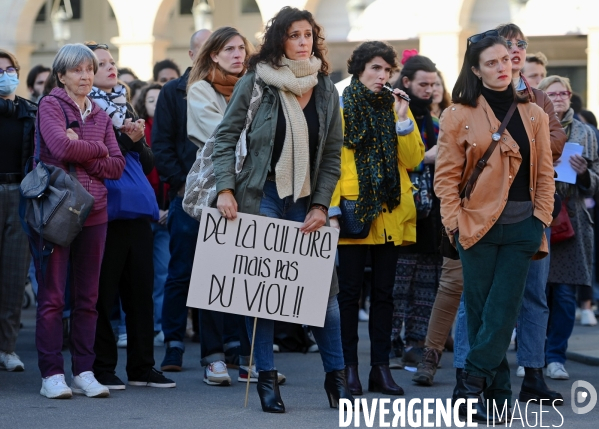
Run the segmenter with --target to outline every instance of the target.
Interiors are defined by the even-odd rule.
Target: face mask
[[[17,76],[10,76],[5,72],[0,78],[0,96],[7,96],[15,92],[19,84],[19,80]]]

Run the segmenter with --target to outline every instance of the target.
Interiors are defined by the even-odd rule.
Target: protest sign
[[[228,221],[216,209],[203,208],[188,296],[187,305],[191,307],[315,326],[323,327],[334,266],[338,232],[333,228],[325,227],[306,235],[300,231],[301,223],[240,213],[235,221]]]

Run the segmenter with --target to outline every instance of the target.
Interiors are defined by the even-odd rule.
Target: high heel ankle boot
[[[285,407],[280,395],[278,384],[278,374],[276,370],[269,371],[259,371],[257,390],[259,395],[263,411],[271,413],[285,413]]]
[[[559,406],[563,405],[563,397],[560,393],[549,388],[545,382],[543,375],[542,368],[525,368],[525,374],[521,389],[519,396],[519,402],[526,402],[531,401],[538,402],[541,400],[549,400],[550,404],[554,404],[555,406]]]
[[[346,399],[351,401],[353,407],[354,399],[347,385],[344,369],[326,373],[324,387],[328,397],[330,406],[332,408],[338,408],[339,399]]]
[[[360,380],[359,381],[358,366],[356,365],[347,365],[345,369],[345,373],[348,387],[352,395],[358,396],[363,394],[362,386]]]
[[[371,368],[369,377],[368,390],[371,392],[379,392],[390,395],[403,395],[404,393],[403,389],[394,382],[388,365],[376,365]]]

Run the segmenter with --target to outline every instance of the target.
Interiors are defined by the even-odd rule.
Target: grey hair
[[[64,89],[64,84],[59,79],[59,74],[64,75],[69,70],[71,70],[84,63],[91,63],[93,66],[94,76],[98,69],[98,62],[97,58],[91,49],[83,44],[79,43],[75,44],[67,44],[61,47],[56,56],[53,62],[52,68],[52,72],[56,80],[57,86]]]

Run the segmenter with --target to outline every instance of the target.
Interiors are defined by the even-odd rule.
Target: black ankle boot
[[[273,413],[285,413],[285,407],[280,395],[278,384],[278,374],[276,369],[271,371],[260,371],[258,379],[257,389],[260,399],[263,411]]]
[[[354,405],[354,399],[347,385],[345,374],[345,370],[339,370],[326,373],[324,387],[328,397],[330,406],[332,408],[338,408],[339,399],[348,399]]]
[[[456,384],[453,391],[452,398],[452,405],[454,405],[456,401],[456,400],[460,398],[460,394],[463,390],[462,374],[463,370],[462,368],[456,368]]]
[[[563,405],[563,396],[558,392],[551,389],[546,385],[541,368],[525,368],[525,374],[521,389],[519,396],[519,402],[526,402],[531,401],[539,403],[540,399],[548,400],[549,404],[559,406]]]
[[[487,422],[487,410],[484,399],[481,397],[485,388],[486,380],[484,377],[479,377],[468,374],[465,370],[462,373],[462,385],[458,392],[459,398],[467,399],[475,399],[478,401],[474,405],[473,409],[477,412],[471,416],[474,421],[483,422]],[[459,415],[464,418],[468,415],[467,413],[468,407],[466,403],[464,403],[459,405]],[[498,419],[494,419],[496,424],[502,424],[503,422]]]

